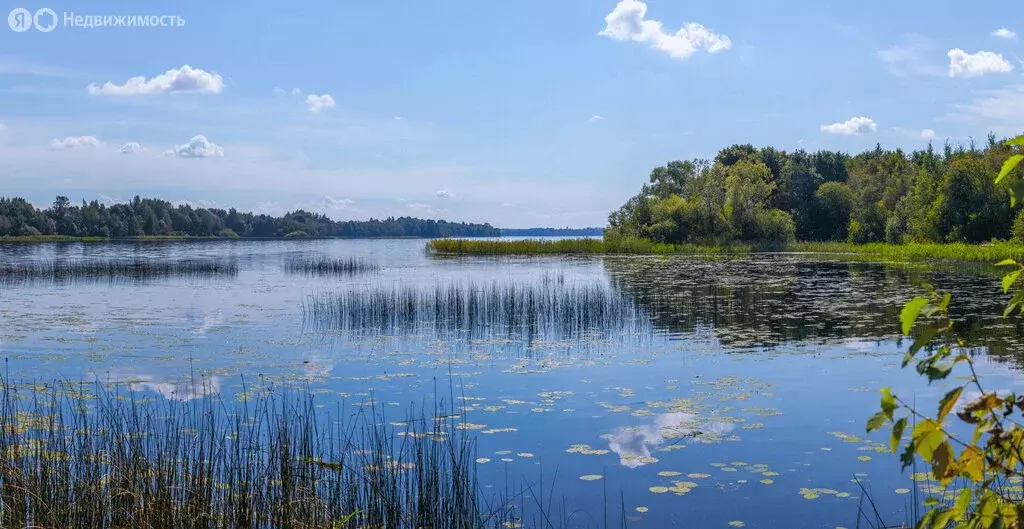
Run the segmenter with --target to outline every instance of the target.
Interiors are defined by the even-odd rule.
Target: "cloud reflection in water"
[[[631,427],[619,427],[612,433],[601,436],[609,441],[609,449],[619,455],[621,465],[630,468],[635,468],[658,461],[651,455],[651,449],[669,442],[676,444],[683,442],[700,442],[704,438],[717,438],[733,430],[734,424],[727,422],[711,421],[691,413],[675,412],[656,415],[652,423]]]

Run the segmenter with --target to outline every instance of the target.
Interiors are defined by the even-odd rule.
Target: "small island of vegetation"
[[[640,192],[611,214],[603,240],[530,241],[431,241],[430,248],[436,252],[482,254],[580,253],[741,253],[764,250],[885,254],[894,258],[947,258],[988,261],[994,256],[1024,256],[1024,215],[1019,204],[1010,204],[1010,179],[995,182],[1004,160],[1017,150],[989,135],[983,147],[946,145],[940,152],[932,146],[913,152],[876,148],[853,156],[835,151],[808,152],[800,150],[791,153],[770,147],[756,148],[751,145],[733,145],[721,150],[713,160],[674,161],[653,170]]]

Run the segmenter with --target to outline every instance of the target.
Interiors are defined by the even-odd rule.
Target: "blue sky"
[[[79,199],[126,200],[135,194],[277,214],[300,207],[346,219],[403,215],[489,222],[502,227],[604,225],[608,213],[634,194],[653,167],[674,159],[712,156],[719,148],[736,142],[790,149],[859,151],[874,145],[911,148],[1024,131],[1024,48],[1004,4],[966,8],[962,2],[678,1],[658,0],[469,2],[464,0],[282,3],[258,0],[217,4],[190,0],[145,3],[99,1],[10,5],[34,11],[47,6],[62,20],[52,32],[0,30],[0,192],[47,205],[57,193]],[[170,15],[184,19],[184,26],[83,28],[63,25],[64,15]]]

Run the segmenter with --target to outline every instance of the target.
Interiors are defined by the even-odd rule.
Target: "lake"
[[[149,398],[179,401],[220,398],[228,407],[246,400],[255,386],[278,392],[293,387],[311,391],[320,405],[353,411],[374,405],[400,424],[412,410],[431,409],[439,402],[462,408],[461,426],[476,435],[479,478],[486,496],[517,489],[524,517],[548,502],[570,526],[597,527],[624,514],[630,527],[854,527],[865,489],[887,523],[904,523],[916,485],[886,448],[887,433],[864,435],[865,419],[876,410],[881,386],[931,407],[954,381],[929,386],[911,369],[898,368],[907,342],[899,342],[899,308],[926,282],[953,293],[958,327],[979,354],[978,365],[989,388],[1020,390],[1021,329],[1000,319],[1003,298],[998,277],[976,266],[890,265],[811,255],[776,254],[736,257],[463,258],[427,255],[423,240],[317,240],[313,241],[234,241],[0,245],[0,265],[37,270],[0,282],[0,347],[11,382],[98,381],[128,388]],[[128,260],[149,263],[153,269],[75,275],[55,272],[52,263],[107,263]],[[357,259],[364,268],[321,270],[302,265],[326,258]],[[224,265],[212,270],[192,265],[215,261]]]

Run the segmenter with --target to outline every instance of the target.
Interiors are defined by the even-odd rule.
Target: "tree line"
[[[946,144],[940,152],[932,146],[911,152],[877,148],[854,155],[830,151],[807,152],[800,149],[790,153],[770,147],[758,148],[748,144],[730,146],[720,151],[713,160],[674,161],[653,170],[640,192],[610,215],[606,237],[642,237],[660,242],[718,244],[736,241],[785,243],[794,240],[866,242],[981,242],[1014,238],[1024,242],[1024,217],[1018,204],[1011,207],[1009,179],[998,184],[993,181],[1012,148],[990,135],[983,147]]]
[[[323,214],[299,210],[287,213],[280,217],[213,208],[194,208],[188,204],[175,205],[165,200],[135,197],[132,201],[108,206],[95,201],[73,205],[66,196],[58,196],[49,208],[39,209],[23,198],[0,198],[0,236],[29,236],[52,235],[80,237],[195,236],[250,237],[418,237],[427,238],[450,237],[497,237],[500,231],[488,224],[459,223],[404,217],[355,221],[336,221]]]

